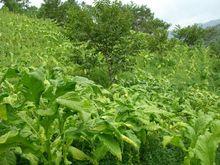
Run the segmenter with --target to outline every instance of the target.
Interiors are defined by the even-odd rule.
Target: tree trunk
[[[113,68],[113,63],[111,58],[110,57],[109,53],[106,53],[105,55],[105,59],[107,64],[108,70],[108,74],[110,82],[110,84],[114,83],[115,81],[114,73]]]

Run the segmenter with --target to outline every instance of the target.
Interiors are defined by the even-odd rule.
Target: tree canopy
[[[179,26],[177,26],[173,32],[174,37],[184,42],[190,46],[191,46],[201,43],[203,41],[205,34],[206,31],[203,28],[196,24],[195,24],[191,26],[189,26],[182,28]]]

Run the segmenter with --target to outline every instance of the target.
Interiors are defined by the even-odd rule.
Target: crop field
[[[104,48],[104,40],[98,41],[101,37],[94,38],[87,42],[81,39],[75,40],[68,36],[73,30],[68,31],[71,24],[71,19],[67,24],[65,29],[50,19],[44,18],[31,17],[24,14],[13,13],[4,9],[0,9],[0,165],[66,165],[70,164],[131,165],[220,165],[220,123],[219,56],[213,56],[213,52],[208,48],[202,45],[190,46],[179,41],[166,40],[162,41],[143,32],[132,32],[123,36],[121,41],[111,38],[115,46]],[[106,28],[106,22],[93,29]],[[100,4],[97,8],[97,14],[102,9]],[[79,35],[85,37],[83,33],[75,33]],[[109,30],[103,30],[106,35]],[[102,34],[94,32],[95,36]],[[83,15],[87,24],[86,15]],[[104,38],[109,38],[108,34]],[[105,7],[104,11],[108,11]]]

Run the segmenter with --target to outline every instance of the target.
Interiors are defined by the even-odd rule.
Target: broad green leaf
[[[71,109],[72,110],[77,112],[80,113],[81,120],[82,118],[84,121],[90,118],[90,113],[88,113],[88,112],[91,107],[92,110],[91,104],[90,106],[89,101],[76,101],[70,100],[59,98],[56,99],[56,100],[58,104],[59,104],[66,107]]]
[[[65,121],[63,126],[64,130],[65,130],[71,127],[75,126],[76,122],[76,118],[73,117],[75,116],[70,115],[72,116],[68,116]]]
[[[206,165],[211,164],[209,165],[215,164],[215,161],[216,151],[219,145],[220,141],[220,121],[218,120],[213,122],[212,133],[208,132],[207,132],[203,135],[199,136],[199,137],[196,143],[195,148],[195,153],[197,156],[201,161],[202,165]]]
[[[217,137],[220,137],[220,120],[216,120],[212,122],[212,125],[211,130],[214,135],[215,135],[217,139],[215,140],[219,141],[220,139],[218,138]]]
[[[0,81],[0,85],[6,78],[12,78],[16,76],[18,76],[16,75],[20,72],[18,70],[13,68],[9,68],[4,75]]]
[[[30,117],[28,115],[26,111],[22,111],[18,113],[18,116],[30,127],[33,132],[34,133],[36,134],[34,135],[38,135],[38,133],[36,129],[35,128],[35,121]]]
[[[99,132],[103,131],[108,128],[109,128],[108,125],[109,125],[106,121],[102,120],[98,120],[94,123],[96,124],[91,128],[92,131],[96,131]]]
[[[208,132],[203,135],[199,136],[199,137],[196,144],[195,149],[195,153],[197,157],[201,160],[202,165],[213,165],[215,162],[216,148],[217,150],[218,145],[217,141],[215,141],[212,133],[211,133]]]
[[[19,71],[18,70],[13,68],[9,68],[5,74],[5,78],[12,78],[18,75]]]
[[[81,119],[84,121],[86,121],[90,119],[91,118],[91,114],[88,112],[83,112],[83,110],[80,114]]]
[[[44,90],[44,76],[43,72],[39,69],[35,71],[30,73],[24,73],[22,78],[23,90],[24,95],[27,100],[30,101],[34,102],[37,106],[39,103],[41,95]]]
[[[62,105],[71,109],[77,112],[86,113],[86,114],[82,114],[82,115],[86,115],[89,112],[91,113],[94,108],[94,107],[91,101],[86,99],[84,99],[78,96],[79,95],[75,92],[69,92],[62,96],[57,98],[56,100],[58,104]]]
[[[7,120],[7,113],[6,106],[2,104],[0,104],[0,120]]]
[[[41,116],[51,116],[55,114],[55,113],[54,109],[50,108],[49,109],[43,110],[41,109],[37,110],[37,114]]]
[[[75,75],[74,80],[75,82],[80,85],[84,86],[94,84],[94,82],[84,77],[76,76]]]
[[[204,133],[206,129],[209,125],[210,123],[213,119],[210,115],[206,115],[202,113],[200,114],[198,115],[200,115],[196,121],[193,128],[194,128],[195,131],[197,135],[199,135],[204,134]]]
[[[22,155],[24,156],[24,157],[29,160],[30,164],[33,165],[38,165],[38,161],[39,161],[38,157],[31,153],[26,153]]]
[[[74,159],[79,160],[91,160],[91,158],[82,151],[72,146],[71,145],[68,149],[69,152]]]
[[[32,135],[33,133],[30,128],[30,127],[25,126],[24,128],[20,130],[20,135],[25,138],[27,138],[27,137]]]
[[[16,157],[14,153],[10,151],[8,151],[6,152],[1,155],[0,156],[0,164],[3,165],[16,165]]]
[[[58,97],[62,95],[63,95],[68,92],[73,91],[75,90],[76,82],[72,81],[68,82],[66,82],[64,83],[58,84],[56,91],[56,97]]]
[[[183,142],[181,137],[177,136],[164,136],[163,138],[163,142],[162,143],[164,147],[169,144],[173,144],[175,146],[179,147],[184,150],[186,150],[186,149]]]
[[[57,150],[57,149],[62,143],[61,137],[60,136],[54,140],[51,144],[51,149],[52,147],[51,151],[52,153],[56,153],[56,154],[60,152],[58,151]]]
[[[99,145],[93,152],[93,154],[96,160],[100,160],[105,157],[106,153],[108,152],[108,148],[104,145]]]
[[[198,118],[194,118],[194,119],[192,124],[187,124],[186,129],[187,127],[186,133],[187,134],[185,134],[187,138],[191,140],[191,145],[190,143],[191,148],[194,148],[198,139],[199,135],[203,135],[211,122],[212,121],[212,117],[208,115],[206,115],[202,113],[200,113]]]
[[[44,127],[43,126],[39,126],[38,135],[39,133],[39,140],[40,140],[43,145],[45,141],[46,143],[47,139]]]
[[[144,113],[148,113],[158,115],[163,115],[169,117],[167,116],[172,116],[173,114],[167,111],[160,109],[155,106],[151,106],[153,105],[149,106],[151,105],[143,105],[138,108],[144,108],[145,109]]]
[[[6,143],[8,139],[15,137],[18,135],[18,131],[17,130],[14,130],[10,131],[5,134],[1,136],[0,137],[0,145]]]
[[[187,152],[188,152],[186,156],[185,155],[183,164],[186,165],[191,165],[191,159],[195,157],[194,156],[195,154],[193,149],[191,148],[189,148]]]
[[[140,147],[141,142],[134,133],[134,132],[131,131],[131,130],[127,130],[124,132],[125,134],[126,135],[122,135],[121,138],[122,140],[130,144],[138,150]]]
[[[67,107],[78,112],[84,111],[88,111],[90,106],[88,101],[81,101],[77,102],[79,101],[70,100],[59,98],[57,99],[56,99],[59,104]]]
[[[3,91],[0,95],[0,100],[1,102],[4,98],[9,96],[8,93],[4,92]]]
[[[58,110],[57,107],[56,107],[50,106],[52,107],[48,107],[48,109],[42,110],[44,109],[39,109],[35,112],[39,115],[42,116],[53,116],[57,111]]]
[[[60,165],[62,160],[62,152],[61,151],[57,151],[53,154],[52,158],[55,165]]]
[[[19,106],[18,99],[18,95],[17,94],[13,94],[7,97],[4,97],[3,102],[3,103],[8,104],[9,104],[13,107],[15,107]]]
[[[98,134],[98,136],[100,140],[103,144],[103,146],[104,144],[106,148],[107,146],[108,151],[109,151],[121,161],[122,159],[122,155],[119,143],[117,141],[115,138],[111,137],[111,135],[100,134],[99,136]]]
[[[168,144],[170,144],[173,138],[173,136],[164,136],[163,138],[163,142],[162,143],[165,148]]]

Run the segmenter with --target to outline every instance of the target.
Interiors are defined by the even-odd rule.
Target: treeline
[[[189,47],[206,46],[210,46],[214,56],[218,56],[219,52],[218,44],[215,42],[208,42],[210,37],[217,33],[212,29],[203,29],[197,24],[183,28],[177,26],[173,32],[173,38],[168,37],[170,25],[167,23],[155,17],[151,10],[146,6],[139,6],[133,3],[124,4],[120,1],[102,0],[95,1],[92,6],[84,3],[79,3],[74,0],[68,0],[64,2],[60,0],[44,0],[43,4],[38,8],[30,5],[29,0],[2,0],[4,5],[2,9],[7,8],[12,12],[25,14],[29,16],[45,19],[51,19],[57,23],[62,28],[62,32],[76,45],[83,45],[88,51],[86,54],[73,49],[72,57],[71,60],[82,67],[87,76],[91,76],[92,69],[102,70],[104,74],[108,74],[104,78],[108,77],[104,84],[107,86],[117,80],[117,74],[123,71],[128,71],[132,69],[134,61],[131,57],[144,50],[157,53],[162,56],[178,43],[188,45]]]
[[[126,69],[128,61],[126,56],[131,56],[138,51],[147,45],[143,43],[137,43],[137,35],[143,34],[145,38],[148,37],[148,41],[152,44],[147,47],[151,51],[163,51],[164,47],[160,45],[167,42],[169,24],[154,17],[154,15],[147,6],[138,6],[132,3],[130,4],[124,4],[120,1],[101,0],[95,2],[92,6],[84,3],[79,3],[73,0],[62,2],[59,0],[45,0],[39,9],[28,6],[28,1],[15,1],[11,2],[5,1],[4,4],[10,11],[23,13],[34,16],[39,18],[52,19],[57,22],[57,24],[63,27],[63,31],[68,38],[74,42],[88,42],[88,47],[92,47],[103,55],[103,59],[106,63],[110,82],[115,82],[115,74],[121,70]],[[94,66],[97,59],[88,58],[86,62],[83,60],[83,64],[90,63],[86,66]],[[76,63],[81,63],[80,59],[76,59]]]
[[[217,55],[219,58],[220,52],[220,25],[214,26],[215,27],[202,28],[201,25],[197,24],[193,24],[195,25],[185,27],[183,28],[180,26],[176,26],[176,27],[173,32],[173,34],[174,38],[178,39],[183,42],[190,46],[200,45],[202,44],[206,46],[209,46],[213,52],[213,54]]]
[[[118,33],[129,34],[126,32],[133,30],[137,32],[141,32],[153,35],[156,37],[160,36],[158,39],[159,41],[167,39],[167,35],[170,25],[162,20],[155,18],[153,13],[151,11],[146,5],[140,6],[133,3],[128,4],[124,4],[120,1],[102,0],[96,1],[93,5],[89,5],[83,2],[79,3],[75,0],[68,0],[64,2],[60,0],[44,0],[39,9],[35,6],[31,6],[29,0],[0,0],[3,4],[3,8],[7,8],[10,12],[25,14],[32,17],[43,18],[48,18],[53,20],[59,25],[63,27],[68,36],[72,40],[83,41],[98,40],[94,39],[100,31],[96,25],[105,22],[106,28],[104,25],[102,26],[103,32],[110,35],[111,34],[110,29],[105,30],[112,22],[112,28],[118,30],[114,35]],[[190,26],[184,27],[177,25],[172,32],[172,37],[181,41],[185,43],[190,46],[201,44],[210,45],[215,54],[219,54],[219,34],[220,30],[218,25],[207,29],[202,28],[199,24],[195,24]],[[121,27],[120,32],[118,27]],[[156,49],[152,47],[153,51]],[[118,36],[119,39],[122,36]]]

